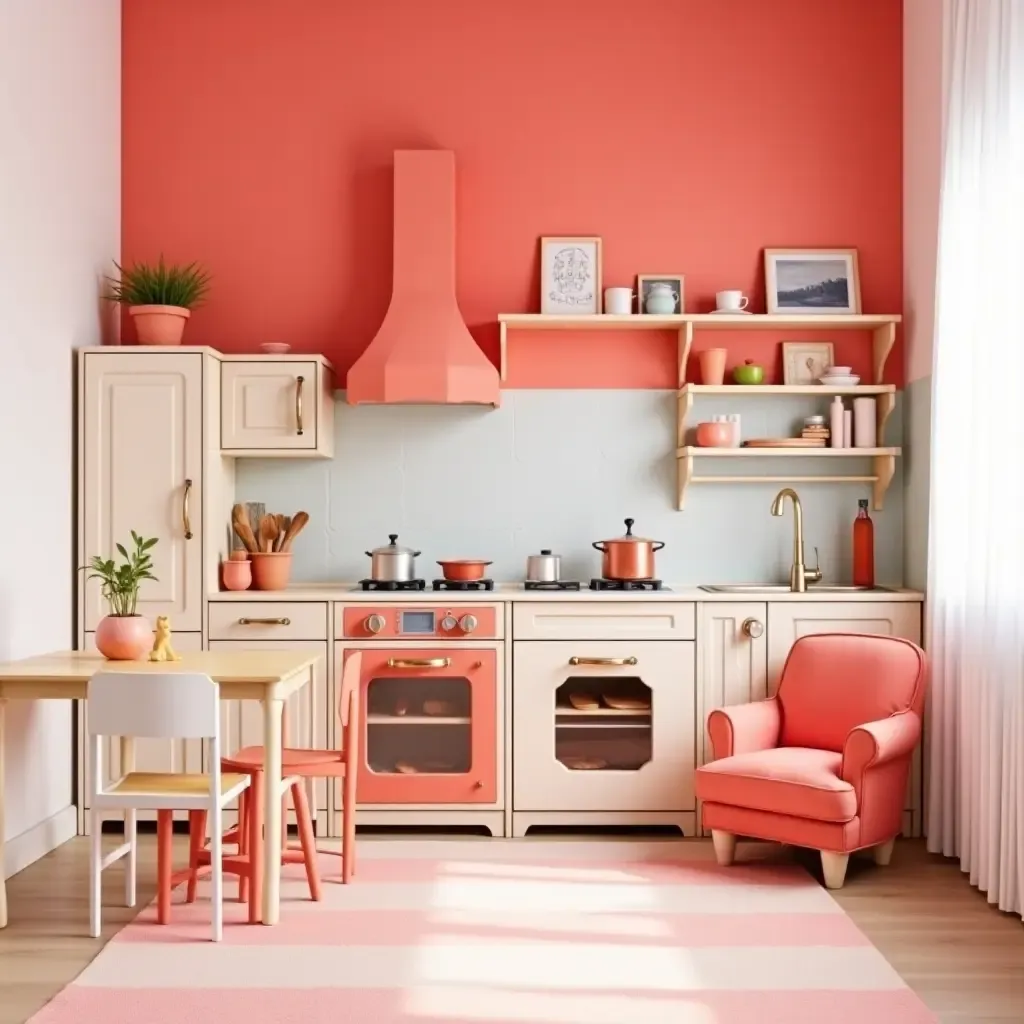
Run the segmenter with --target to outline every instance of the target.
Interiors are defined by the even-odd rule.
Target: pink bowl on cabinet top
[[[727,422],[716,422],[706,421],[698,424],[696,428],[696,437],[697,445],[703,447],[730,447],[732,443],[732,426]]]

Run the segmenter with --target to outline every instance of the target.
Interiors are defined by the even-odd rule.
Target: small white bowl
[[[825,369],[823,376],[848,376],[852,375],[852,367],[848,366],[830,366]]]
[[[287,354],[290,350],[291,344],[279,342],[267,342],[259,344],[261,349],[265,354]]]

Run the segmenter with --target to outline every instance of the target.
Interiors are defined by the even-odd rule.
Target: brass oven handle
[[[386,665],[390,668],[445,668],[451,666],[451,659],[447,657],[441,658],[411,658],[407,659],[397,658],[389,658]]]
[[[184,532],[184,536],[186,540],[191,540],[193,536],[190,521],[190,512],[189,508],[192,483],[192,479],[186,479],[183,497],[182,510],[182,517]]]
[[[291,619],[286,617],[274,618],[251,618],[243,617],[238,619],[238,624],[243,626],[250,625],[278,625],[287,626],[291,624]]]
[[[568,659],[571,666],[579,666],[583,665],[592,666],[636,666],[639,660],[634,656],[622,658],[594,657],[581,657],[573,656]]]
[[[297,435],[303,435],[303,394],[304,376],[297,376],[296,387],[296,397],[295,404],[297,431]]]

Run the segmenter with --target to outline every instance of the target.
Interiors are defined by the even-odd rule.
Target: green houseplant
[[[185,265],[166,265],[162,254],[156,266],[137,261],[126,268],[115,262],[119,274],[119,278],[110,278],[110,299],[126,306],[135,324],[139,343],[146,345],[179,345],[191,310],[201,304],[207,294],[210,276],[196,261]]]
[[[152,642],[152,630],[148,621],[137,613],[139,588],[144,580],[157,580],[152,571],[151,549],[157,544],[157,538],[144,539],[133,530],[131,534],[133,545],[131,552],[122,544],[116,544],[117,551],[125,561],[118,565],[115,560],[94,556],[89,564],[82,569],[89,572],[87,579],[100,579],[102,597],[110,603],[111,613],[98,623],[95,637],[97,649],[110,660],[137,660],[145,654]]]

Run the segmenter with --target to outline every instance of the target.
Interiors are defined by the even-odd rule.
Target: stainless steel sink
[[[701,585],[698,589],[712,593],[759,594],[790,593],[792,588],[787,584],[725,584],[721,585]],[[890,592],[891,588],[878,586],[872,587],[849,585],[831,585],[809,584],[806,589],[807,594],[820,593]]]

